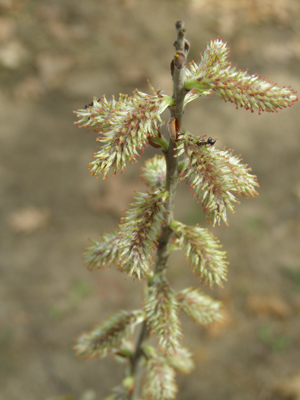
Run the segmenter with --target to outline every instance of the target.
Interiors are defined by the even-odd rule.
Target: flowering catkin
[[[94,154],[94,160],[89,165],[92,175],[99,176],[102,172],[105,178],[108,174],[109,170],[112,169],[114,174],[119,169],[123,172],[126,168],[126,161],[133,163],[139,155],[139,151],[143,152],[150,138],[154,138],[160,135],[158,126],[161,122],[160,114],[169,106],[174,104],[174,100],[169,96],[161,94],[159,91],[151,95],[135,90],[132,97],[120,93],[118,102],[113,98],[110,102],[104,97],[101,99],[94,99],[92,104],[87,107],[76,112],[79,119],[76,123],[81,126],[94,131],[100,135],[97,139],[101,144],[101,148]]]
[[[286,87],[280,87],[268,80],[262,78],[258,75],[248,75],[246,71],[236,70],[227,59],[229,53],[229,49],[224,41],[217,39],[208,44],[206,49],[201,57],[201,61],[197,63],[193,61],[186,70],[186,80],[184,84],[185,89],[190,90],[194,90],[194,96],[214,92],[223,99],[243,108],[253,111],[257,110],[259,114],[263,111],[273,112],[294,104],[298,99],[294,90]]]

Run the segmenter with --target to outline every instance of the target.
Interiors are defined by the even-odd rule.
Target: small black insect
[[[209,145],[211,146],[215,144],[216,142],[217,141],[212,138],[210,136],[207,140],[206,142],[204,139],[200,138],[202,139],[198,139],[200,140],[196,143],[200,148],[200,146]]]
[[[211,145],[211,146],[215,144],[216,142],[217,141],[212,138],[210,136],[207,140],[207,144]]]
[[[92,106],[93,104],[93,100],[92,102],[85,105],[85,109],[87,109],[87,108]],[[100,98],[97,98],[96,101],[99,102],[100,100]]]
[[[196,143],[198,147],[199,145],[199,147],[206,144],[208,143],[203,139],[198,139],[200,140]]]

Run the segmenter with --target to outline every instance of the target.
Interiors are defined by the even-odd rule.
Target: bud
[[[155,155],[152,159],[148,159],[145,163],[145,166],[141,168],[142,172],[141,177],[143,179],[147,186],[151,187],[153,189],[160,188],[165,186],[166,172],[166,165],[165,158],[162,156]]]

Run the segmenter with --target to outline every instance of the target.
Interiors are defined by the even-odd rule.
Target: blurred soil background
[[[231,61],[238,66],[300,91],[300,0],[84,0],[0,0],[0,116],[1,120],[0,143],[0,242],[0,400],[16,400],[101,399],[109,395],[112,387],[121,381],[123,368],[110,358],[103,360],[78,360],[72,350],[74,338],[120,308],[133,309],[140,307],[143,283],[126,281],[124,276],[113,269],[88,272],[82,264],[81,253],[88,244],[88,238],[99,239],[99,233],[115,227],[134,190],[146,190],[139,178],[139,169],[145,160],[155,154],[154,149],[148,149],[139,163],[129,167],[124,175],[117,174],[104,181],[91,177],[87,167],[96,148],[95,135],[73,127],[75,116],[72,112],[97,97],[130,93],[136,88],[148,92],[147,77],[155,87],[171,95],[172,83],[169,71],[175,37],[175,20],[182,19],[186,22],[187,36],[191,43],[190,60],[197,60],[207,41],[220,36],[231,47]],[[219,137],[216,146],[233,148],[252,168],[260,183],[259,198],[243,200],[229,220],[230,226],[211,229],[223,244],[230,262],[228,280],[223,290],[208,291],[211,296],[224,302],[224,322],[208,328],[196,327],[182,316],[184,343],[194,354],[196,368],[190,375],[178,378],[179,388],[178,399],[233,400],[263,400],[300,399],[300,166],[299,103],[278,113],[257,115],[212,96],[199,99],[188,106],[184,116],[184,127],[195,134]],[[181,183],[175,217],[188,224],[204,223],[201,206],[196,204],[187,185]],[[176,289],[200,285],[180,252],[170,258],[168,276]]]

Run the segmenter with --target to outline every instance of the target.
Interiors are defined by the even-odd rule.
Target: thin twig
[[[169,253],[168,249],[170,240],[172,235],[172,231],[169,226],[173,219],[173,212],[176,190],[179,179],[178,160],[175,156],[176,138],[170,137],[168,149],[165,154],[166,164],[166,188],[169,192],[169,199],[165,202],[165,207],[168,214],[168,224],[163,228],[162,233],[158,241],[158,245],[154,275],[166,270]],[[173,81],[173,97],[175,101],[175,105],[170,108],[171,119],[173,118],[176,123],[176,129],[180,130],[181,123],[183,112],[183,104],[184,98],[187,93],[183,86],[184,83],[186,58],[189,50],[189,44],[185,38],[184,21],[177,21],[175,25],[177,32],[177,38],[174,44],[176,52],[172,61],[171,66]],[[136,349],[131,361],[131,374],[136,375],[140,359],[143,353],[142,348],[143,342],[148,338],[149,334],[146,321],[141,328],[140,334],[137,342]],[[131,398],[138,392],[138,381],[135,386],[136,386]]]

